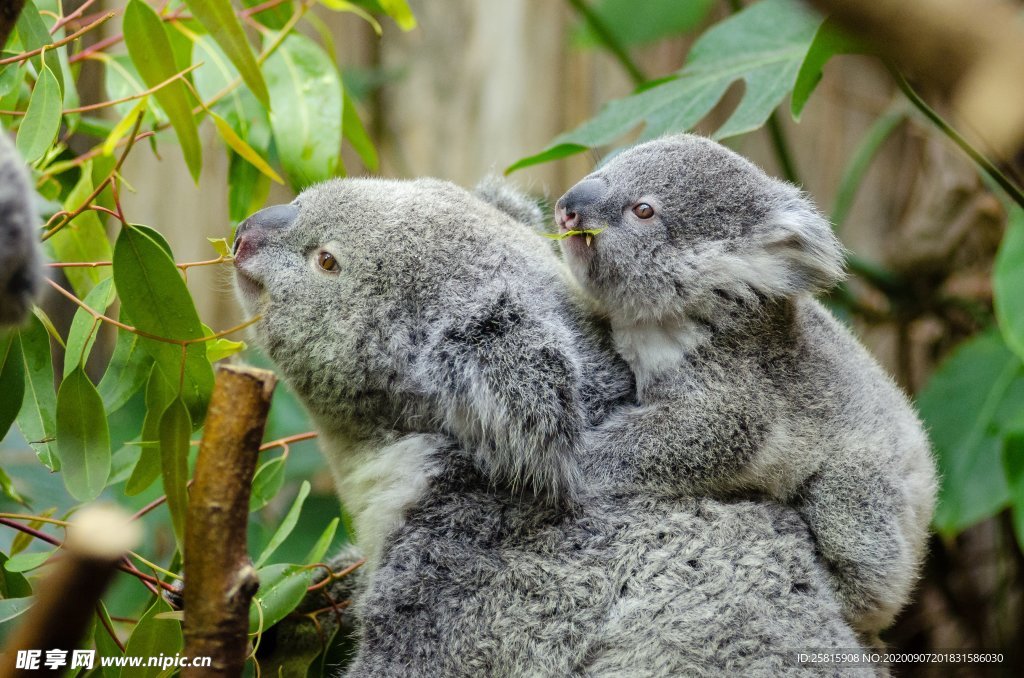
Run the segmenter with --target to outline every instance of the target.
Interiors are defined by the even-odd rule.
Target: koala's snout
[[[574,186],[557,201],[555,213],[558,224],[561,230],[572,230],[578,228],[580,219],[580,213],[590,206],[602,201],[608,189],[606,183],[600,179],[585,179]]]
[[[260,234],[262,232],[286,228],[292,224],[299,212],[299,208],[293,204],[284,204],[266,208],[255,213],[243,221],[237,228],[233,248],[236,264],[247,258],[263,239]]]

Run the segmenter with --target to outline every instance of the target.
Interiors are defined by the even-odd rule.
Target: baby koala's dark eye
[[[322,250],[317,255],[317,263],[324,271],[333,272],[337,272],[338,268],[338,262],[332,254],[326,251]]]
[[[632,208],[633,213],[640,219],[650,219],[654,214],[654,210],[652,206],[646,203],[639,203]]]

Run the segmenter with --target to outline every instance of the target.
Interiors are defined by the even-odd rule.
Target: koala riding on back
[[[794,665],[793,648],[855,648],[861,643],[843,617],[806,526],[792,507],[745,498],[659,497],[644,489],[605,490],[595,469],[580,467],[591,455],[586,432],[634,401],[632,377],[550,247],[537,232],[536,209],[508,188],[489,182],[475,195],[446,182],[431,180],[344,179],[309,187],[291,204],[263,209],[238,228],[235,263],[243,306],[260,317],[254,335],[312,414],[342,502],[352,517],[356,545],[366,557],[352,609],[358,620],[359,647],[347,676],[684,676],[820,674],[820,669]]]
[[[666,494],[764,493],[797,507],[808,524],[828,565],[849,620],[864,633],[884,629],[907,599],[921,562],[935,499],[935,473],[926,436],[908,400],[862,346],[812,295],[837,283],[843,277],[843,250],[827,222],[796,187],[772,178],[750,162],[711,140],[680,134],[627,149],[573,187],[557,202],[556,217],[561,231],[600,231],[595,236],[571,235],[561,242],[572,273],[610,318],[615,346],[634,371],[641,405],[614,417],[595,433],[593,464],[616,470],[608,479]]]

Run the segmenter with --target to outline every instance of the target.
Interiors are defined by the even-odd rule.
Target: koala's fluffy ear
[[[32,203],[33,193],[22,160],[4,131],[0,130],[0,326],[20,323],[28,312],[43,283],[43,272],[39,244],[35,228],[37,224]]]
[[[473,191],[476,196],[509,215],[517,221],[534,228],[543,228],[545,221],[544,213],[536,201],[506,180],[494,174],[490,174],[482,179],[476,186]]]
[[[474,453],[480,469],[499,486],[530,492],[545,500],[572,501],[578,485],[578,458],[585,418],[580,394],[581,368],[573,359],[571,332],[555,320],[532,317],[530,308],[508,291],[455,319],[435,335],[421,379],[432,394],[446,429]]]
[[[815,293],[829,289],[845,277],[844,268],[845,252],[829,223],[810,202],[791,187],[787,187],[793,192],[773,210],[755,234],[755,250],[751,263],[751,273],[762,279],[754,286],[773,296],[788,296],[805,292]]]

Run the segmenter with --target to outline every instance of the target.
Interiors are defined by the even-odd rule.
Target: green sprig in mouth
[[[545,237],[554,240],[562,240],[575,235],[585,235],[586,245],[590,247],[593,237],[607,229],[607,226],[597,229],[571,230],[559,233],[550,233],[544,232],[539,234]]]

